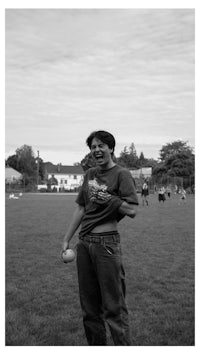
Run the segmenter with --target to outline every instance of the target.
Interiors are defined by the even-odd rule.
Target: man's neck
[[[105,165],[99,166],[100,170],[104,171],[109,170],[116,165],[112,160],[111,162]]]

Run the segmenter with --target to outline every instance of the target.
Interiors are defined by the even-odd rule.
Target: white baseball
[[[68,249],[62,253],[62,256],[63,262],[68,263],[68,262],[72,262],[75,258],[75,253],[72,249]]]

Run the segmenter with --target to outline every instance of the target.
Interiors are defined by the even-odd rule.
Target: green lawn
[[[79,304],[78,286],[75,262],[68,264],[62,263],[60,256],[61,246],[64,233],[72,215],[75,204],[75,196],[63,195],[39,195],[25,194],[18,200],[10,200],[6,197],[6,345],[42,346],[49,345],[60,346],[65,345],[87,346],[83,330],[81,310]],[[138,214],[134,220],[126,218],[120,222],[119,229],[121,233],[124,265],[126,270],[127,290],[127,300],[129,308],[132,337],[132,344],[138,346],[173,345],[194,345],[194,195],[188,195],[186,203],[179,204],[179,197],[174,195],[163,204],[159,203],[156,195],[150,195],[150,205],[143,207],[141,203],[138,209]],[[78,239],[76,236],[72,241],[73,248]],[[112,345],[110,338],[108,343]]]

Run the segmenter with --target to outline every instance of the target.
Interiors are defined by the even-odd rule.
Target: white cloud
[[[181,9],[177,10],[93,10],[26,10],[12,9],[6,11],[6,143],[8,147],[22,145],[28,142],[31,145],[44,148],[50,158],[60,161],[62,157],[71,161],[74,152],[76,158],[80,148],[80,157],[87,134],[96,129],[106,129],[115,134],[119,144],[135,142],[144,151],[148,143],[148,151],[157,156],[159,146],[181,135],[185,139],[194,140],[194,11]]]

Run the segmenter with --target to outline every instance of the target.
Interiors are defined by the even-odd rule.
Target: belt
[[[79,239],[85,241],[92,243],[102,243],[110,241],[117,242],[119,243],[120,241],[120,236],[118,232],[114,231],[115,232],[96,233],[92,233],[92,232],[85,236],[80,236]]]

